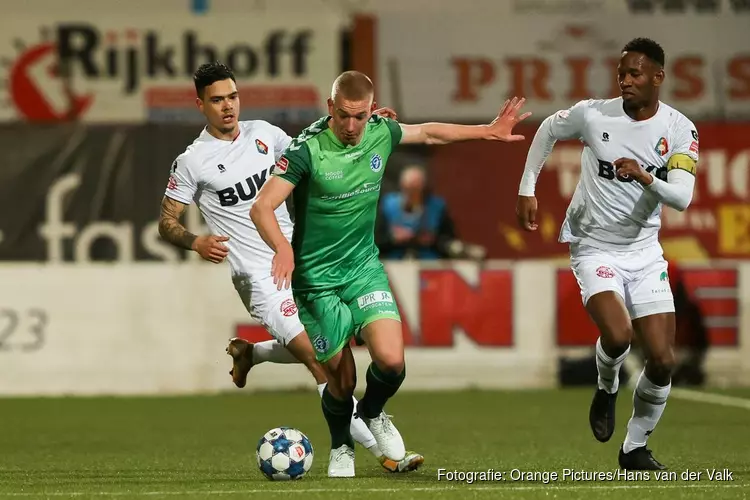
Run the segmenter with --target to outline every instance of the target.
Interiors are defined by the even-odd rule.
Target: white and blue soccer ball
[[[286,427],[280,427],[269,430],[259,441],[256,454],[258,466],[261,472],[270,480],[293,480],[302,478],[312,467],[313,459],[313,448],[307,436],[297,429]]]

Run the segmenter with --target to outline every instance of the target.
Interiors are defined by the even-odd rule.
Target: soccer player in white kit
[[[664,51],[654,40],[638,38],[624,46],[617,73],[622,96],[615,99],[582,101],[545,119],[536,133],[528,154],[519,192],[517,214],[520,225],[527,230],[536,230],[537,201],[534,196],[536,180],[556,140],[579,139],[584,143],[581,162],[581,177],[566,213],[559,240],[569,244],[572,270],[579,284],[584,305],[601,333],[596,345],[598,384],[591,406],[589,420],[595,439],[607,442],[614,432],[619,369],[629,352],[632,337],[636,333],[644,349],[647,361],[633,394],[633,410],[618,460],[621,468],[635,470],[665,469],[646,446],[648,437],[654,430],[664,410],[671,385],[671,374],[674,364],[675,310],[665,261],[658,235],[663,204],[683,212],[691,202],[698,159],[698,133],[693,123],[680,112],[659,100],[659,89],[664,79]]]
[[[250,209],[261,187],[269,177],[273,166],[291,141],[290,137],[279,128],[261,120],[239,121],[240,105],[234,75],[226,65],[216,62],[202,65],[194,75],[198,108],[206,117],[207,125],[193,143],[174,161],[161,207],[159,230],[162,237],[177,247],[195,251],[204,259],[214,263],[229,262],[234,286],[250,315],[264,326],[276,340],[252,344],[240,339],[232,339],[226,351],[233,357],[232,378],[237,387],[244,387],[248,372],[253,365],[263,361],[283,363],[304,363],[314,377],[321,395],[326,383],[325,373],[317,361],[311,344],[299,319],[291,289],[277,289],[271,271],[271,264],[274,253],[261,238],[249,215]],[[424,462],[423,456],[409,451],[401,462],[390,461],[381,453],[373,436],[362,420],[353,418],[351,424],[352,437],[376,456],[383,467],[392,472],[412,471]],[[212,234],[199,236],[190,233],[179,223],[180,215],[194,201],[199,208]],[[285,204],[276,209],[276,217],[285,236],[291,240],[294,227]],[[377,113],[393,116],[392,110],[384,108]]]

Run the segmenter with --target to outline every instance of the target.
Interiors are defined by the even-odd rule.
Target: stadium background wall
[[[40,0],[14,3],[0,21],[4,106],[0,107],[0,380],[0,394],[187,393],[231,389],[223,343],[235,333],[251,339],[267,338],[258,325],[252,324],[233,291],[226,266],[213,267],[160,241],[155,222],[171,163],[202,128],[202,116],[196,111],[190,72],[197,63],[219,57],[236,67],[244,119],[268,119],[294,134],[322,112],[332,79],[341,69],[362,69],[376,80],[378,103],[395,107],[404,121],[487,122],[507,93],[526,95],[533,122],[584,97],[613,95],[612,59],[637,24],[641,35],[657,38],[669,54],[664,98],[697,122],[701,151],[696,196],[686,213],[664,209],[662,240],[670,264],[670,282],[690,299],[677,316],[680,359],[697,359],[710,386],[749,385],[750,147],[750,37],[747,2],[696,2],[689,0],[619,2],[596,0],[555,2],[473,0],[474,14],[453,0],[348,2],[299,0],[211,1],[206,12],[191,12],[187,1]],[[383,190],[395,189],[400,169],[411,164],[427,165],[433,190],[447,200],[461,239],[488,248],[489,262],[387,263],[405,321],[409,375],[406,388],[497,387],[521,388],[592,382],[592,346],[596,333],[583,308],[556,234],[577,179],[580,143],[558,144],[539,181],[540,231],[531,235],[517,230],[513,212],[517,183],[529,143],[513,145],[465,144],[434,148],[401,148],[389,163]],[[273,389],[313,384],[301,366],[259,366],[252,389]],[[192,206],[185,222],[194,233],[203,231],[200,215]],[[695,333],[693,314],[701,315],[704,331]],[[520,131],[530,138],[536,127],[532,122]],[[180,356],[169,354],[180,341]]]
[[[222,391],[234,388],[227,374],[229,359],[224,352],[227,339],[237,334],[252,339],[268,338],[259,325],[253,325],[233,289],[226,266],[188,263],[62,264],[18,263],[0,265],[0,363],[4,376],[0,378],[0,394],[162,394]],[[404,389],[513,388],[557,387],[563,359],[588,359],[596,335],[583,313],[577,290],[560,277],[569,272],[552,262],[489,262],[484,268],[467,262],[432,265],[410,262],[388,263],[388,269],[406,328],[408,376]],[[750,263],[718,269],[698,267],[692,279],[701,283],[694,290],[722,328],[734,324],[732,341],[711,347],[705,361],[708,385],[741,386],[750,376]],[[301,365],[261,365],[254,369],[249,387],[254,390],[311,387],[315,384]],[[362,379],[369,355],[361,349],[355,350]],[[717,281],[733,275],[735,287]]]
[[[0,393],[15,394],[117,393],[214,391],[229,387],[222,344],[235,333],[251,339],[269,338],[248,317],[233,290],[226,266],[215,268],[160,241],[157,229],[158,208],[172,161],[200,130],[197,124],[90,125],[80,124],[39,125],[16,124],[0,126],[0,208],[0,364],[9,376],[0,381]],[[495,387],[545,387],[573,380],[590,380],[590,354],[596,334],[581,305],[578,290],[565,261],[565,247],[554,240],[575,180],[573,168],[581,146],[562,143],[541,178],[542,228],[538,235],[527,236],[514,229],[512,202],[525,153],[523,146],[405,148],[390,163],[384,189],[394,189],[400,168],[416,162],[430,165],[436,192],[447,198],[463,239],[489,247],[491,261],[480,266],[473,263],[445,263],[432,270],[427,263],[388,263],[395,289],[406,322],[410,388]],[[701,124],[703,154],[698,195],[686,218],[676,212],[665,215],[664,245],[667,253],[680,256],[681,279],[705,318],[710,349],[704,366],[710,385],[746,385],[748,380],[750,266],[741,259],[748,254],[748,174],[750,155],[743,142],[748,126],[737,124]],[[299,366],[261,366],[265,388],[295,387],[312,383]],[[185,222],[193,232],[202,232],[203,222],[195,206],[190,208]],[[583,375],[564,376],[573,359],[581,359]],[[178,357],[166,354],[177,338],[186,347]],[[41,361],[49,367],[43,374],[36,369]]]

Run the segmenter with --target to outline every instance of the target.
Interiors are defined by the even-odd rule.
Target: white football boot
[[[355,477],[355,453],[354,449],[345,444],[336,449],[332,449],[329,456],[328,477]]]
[[[382,412],[379,416],[370,419],[358,414],[357,418],[361,418],[371,432],[384,456],[389,459],[395,462],[400,462],[405,458],[406,452],[404,442],[398,430],[392,423],[389,416]]]

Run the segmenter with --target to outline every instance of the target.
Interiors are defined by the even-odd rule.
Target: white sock
[[[350,432],[354,440],[372,452],[377,457],[382,455],[374,437],[367,427],[363,420],[360,418],[355,418],[353,413],[350,428]],[[356,413],[357,400],[353,395],[354,405],[354,412]]]
[[[601,337],[597,340],[596,347],[596,362],[598,374],[598,387],[610,394],[617,392],[619,387],[619,374],[620,368],[630,351],[630,345],[622,355],[615,359],[612,358],[606,354],[602,347]]]
[[[269,340],[267,341],[259,342],[254,344],[252,355],[253,364],[257,364],[265,362],[288,364],[295,363],[299,363],[292,353],[283,346],[276,340]]]
[[[361,418],[355,418],[353,413],[350,426],[350,431],[352,438],[370,451],[378,458],[382,455],[374,437]],[[317,386],[317,389],[321,398],[324,388],[326,387],[326,383],[322,383]],[[354,404],[354,411],[356,414],[357,399],[353,396]]]
[[[655,428],[665,408],[667,399],[671,389],[671,383],[666,386],[656,386],[645,376],[645,369],[640,375],[633,396],[633,412],[627,427],[627,434],[623,446],[623,452],[628,453],[634,449],[645,446],[649,435]]]

